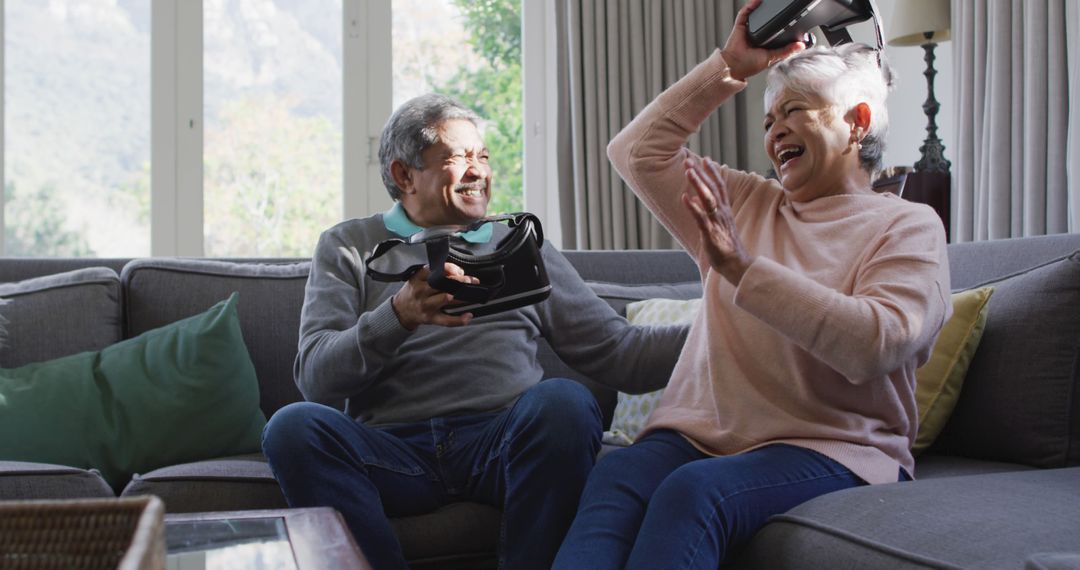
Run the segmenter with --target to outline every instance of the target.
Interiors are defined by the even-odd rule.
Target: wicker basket
[[[165,566],[164,507],[160,499],[151,496],[129,498],[46,501],[14,501],[0,502],[0,570],[105,570],[163,570]]]

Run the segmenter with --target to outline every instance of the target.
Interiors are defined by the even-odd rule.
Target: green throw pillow
[[[119,490],[134,473],[144,473],[163,466],[260,450],[260,435],[266,420],[259,407],[259,392],[255,370],[242,338],[237,312],[237,293],[204,312],[101,349],[0,371],[0,460],[28,461],[98,469],[113,488]]]
[[[987,304],[993,291],[989,286],[952,294],[953,316],[943,325],[928,361],[917,370],[916,399],[919,419],[917,435],[911,451],[917,456],[930,446],[941,432],[955,408],[967,370],[981,339],[987,318]]]

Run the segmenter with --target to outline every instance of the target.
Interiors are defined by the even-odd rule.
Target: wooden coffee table
[[[167,551],[166,570],[204,570],[244,568],[254,570],[306,570],[331,568],[370,569],[370,565],[358,547],[339,513],[330,507],[173,514],[165,515],[165,528]]]

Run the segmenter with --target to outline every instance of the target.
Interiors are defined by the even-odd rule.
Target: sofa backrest
[[[0,368],[16,368],[30,363],[45,361],[79,352],[100,350],[122,339],[121,287],[117,273],[109,267],[84,267],[77,269],[27,278],[14,282],[0,283],[0,296],[3,300],[0,310]]]
[[[952,286],[954,290],[970,288],[979,284],[1033,267],[1049,260],[1064,256],[1080,249],[1080,233],[1030,237],[949,244],[948,249]]]
[[[1068,311],[1080,288],[1080,280],[1067,282],[1072,265],[1063,260],[1068,253],[1080,249],[1080,233],[949,245],[953,289],[962,289],[1004,277],[1013,276],[990,301],[987,330],[966,379],[956,410],[932,451],[1045,466],[1080,463],[1080,341],[1078,313]],[[302,301],[309,265],[306,259],[253,259],[219,260],[172,258],[150,258],[133,260],[35,259],[0,259],[0,283],[101,265],[121,268],[120,312],[123,316],[123,334],[126,338],[203,311],[233,291],[240,291],[239,308],[242,330],[261,383],[261,407],[268,417],[281,406],[301,398],[292,379]],[[683,251],[565,251],[565,255],[598,294],[621,312],[633,300],[658,297],[687,298],[701,295],[696,265]],[[539,357],[548,375],[573,377],[591,386],[608,420],[614,408],[617,394],[568,369],[545,345]],[[1025,288],[1045,285],[1051,279],[1054,289],[1049,293],[1023,296]],[[104,327],[117,310],[102,306]],[[1054,331],[1046,324],[1056,318],[1060,325]],[[1037,342],[1017,342],[1023,333]],[[117,304],[107,293],[100,302]],[[1019,300],[1045,303],[1034,307]],[[1040,268],[1053,259],[1059,264]],[[1043,272],[1057,270],[1048,278]]]
[[[243,263],[181,258],[148,258],[134,260],[124,266],[121,275],[125,321],[125,337],[129,338],[180,319],[203,312],[235,291],[239,293],[238,310],[242,334],[252,359],[260,386],[260,407],[268,418],[282,405],[303,399],[292,378],[292,368],[297,349],[300,314],[310,262],[303,260],[279,264],[259,263]]]
[[[1080,252],[1080,233],[950,245],[949,254],[954,290],[986,285],[995,288],[987,306],[987,321],[981,341],[967,371],[954,412],[929,452],[1021,464],[1044,468],[1080,465]]]

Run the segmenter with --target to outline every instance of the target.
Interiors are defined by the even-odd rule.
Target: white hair
[[[862,102],[868,103],[871,111],[870,127],[861,144],[859,155],[863,168],[873,174],[880,170],[888,127],[887,96],[894,84],[895,76],[883,53],[864,44],[848,43],[833,47],[819,46],[799,52],[774,65],[768,75],[764,99],[766,109],[770,109],[778,96],[786,89],[805,96],[816,95],[822,97],[843,114]]]

